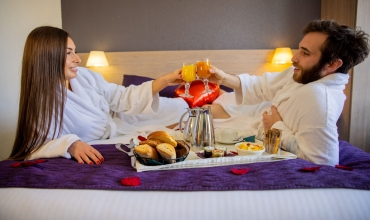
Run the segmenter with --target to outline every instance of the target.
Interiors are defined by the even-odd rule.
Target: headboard
[[[283,70],[290,66],[290,64],[285,65],[277,64],[271,64],[271,60],[274,52],[274,50],[185,50],[181,51],[154,51],[132,52],[107,52],[106,54],[110,67],[88,67],[91,69],[102,74],[105,79],[110,82],[121,84],[124,74],[144,76],[155,78],[178,69],[182,67],[182,63],[187,62],[195,62],[199,59],[204,58],[210,58],[211,64],[228,73],[234,74],[247,73],[254,75],[259,75],[265,72],[278,72]],[[85,66],[89,53],[80,53],[79,55],[82,60],[80,66]]]

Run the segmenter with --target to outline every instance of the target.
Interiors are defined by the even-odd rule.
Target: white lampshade
[[[91,51],[88,58],[86,66],[93,66],[98,67],[109,66],[107,59],[105,55],[104,51]]]
[[[283,64],[292,63],[292,61],[291,60],[293,55],[291,49],[287,47],[283,47],[285,48],[276,48],[274,54],[273,58],[271,62],[274,64]]]

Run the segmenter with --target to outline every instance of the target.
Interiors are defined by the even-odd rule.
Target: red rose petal
[[[138,138],[140,141],[145,141],[148,140],[144,137],[139,135]]]
[[[139,177],[133,176],[135,177],[130,177],[124,178],[121,180],[121,184],[125,186],[137,186],[141,184],[141,181]]]
[[[238,152],[232,151],[228,151],[233,154],[238,155]]]
[[[34,165],[40,163],[48,161],[44,159],[39,159],[32,161],[28,161],[15,163],[10,166],[14,167],[26,167]]]
[[[341,165],[337,164],[339,165],[335,165],[335,168],[346,170],[352,171],[354,169],[351,167]]]
[[[19,163],[15,163],[10,166],[12,167],[17,167],[21,166],[21,162],[17,162]]]
[[[250,171],[250,168],[242,168],[238,169],[236,168],[232,168],[231,172],[237,175],[242,175]]]
[[[321,167],[322,166],[318,166],[316,167],[305,167],[301,169],[301,171],[308,172],[314,172],[320,169]]]

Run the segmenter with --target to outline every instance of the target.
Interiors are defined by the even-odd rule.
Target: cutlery
[[[232,141],[241,141],[243,138],[243,136],[240,136],[235,139]]]
[[[134,157],[133,150],[134,146],[135,148],[135,144],[133,140],[134,139],[131,139],[129,144],[127,145],[128,144],[117,143],[116,146],[117,149],[125,153],[130,157],[131,157],[131,164],[133,168],[136,168],[136,157]],[[129,151],[124,150],[121,146],[122,146],[122,145],[129,149]]]

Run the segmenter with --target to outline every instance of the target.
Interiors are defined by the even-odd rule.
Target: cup
[[[225,128],[227,129],[223,129],[219,132],[218,137],[218,141],[228,143],[233,142],[238,138],[238,134],[236,130],[229,128]]]
[[[208,78],[211,74],[210,72],[209,74],[210,62],[208,58],[204,59],[202,59],[198,60],[196,64],[197,68],[197,75],[202,78]]]

